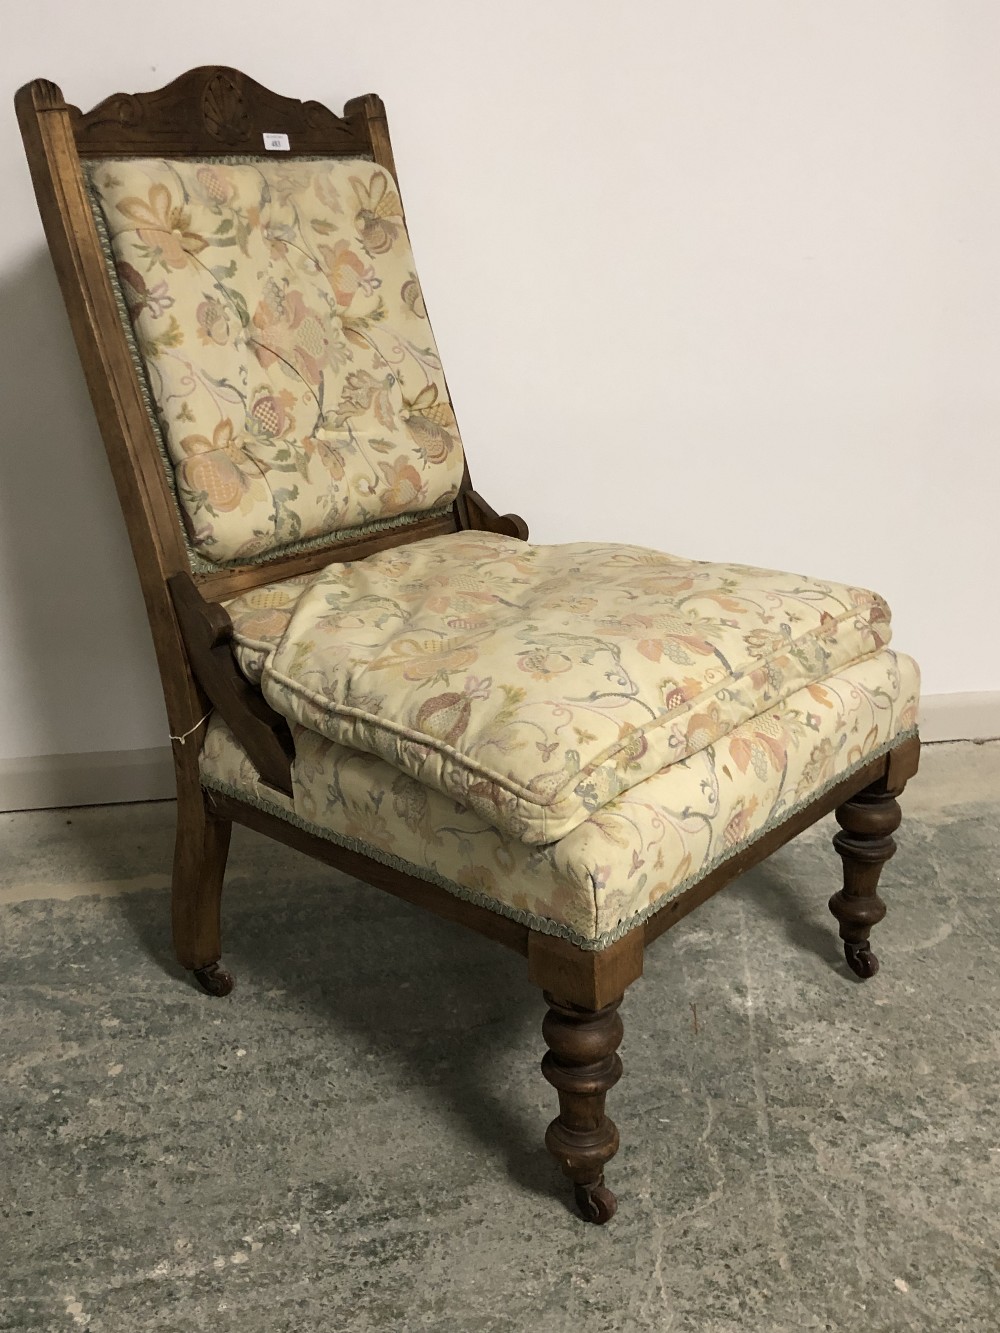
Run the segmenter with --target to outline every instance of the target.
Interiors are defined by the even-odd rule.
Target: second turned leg
[[[872,928],[884,918],[887,908],[877,892],[879,877],[883,866],[896,850],[893,834],[901,822],[901,811],[895,796],[899,793],[888,788],[884,779],[857,794],[836,810],[836,818],[842,829],[834,836],[833,843],[843,862],[844,886],[830,899],[829,908],[839,922],[847,963],[862,980],[872,977],[879,968],[878,958],[871,950],[869,937]]]
[[[543,1024],[543,1035],[549,1049],[541,1064],[544,1076],[558,1091],[560,1114],[548,1127],[545,1144],[575,1186],[576,1201],[585,1220],[600,1224],[608,1222],[617,1209],[617,1199],[604,1184],[603,1168],[619,1148],[619,1134],[614,1122],[605,1114],[606,1093],[621,1078],[622,1064],[617,1052],[624,1030],[617,1011],[622,997],[600,1009],[591,1010],[567,1003],[546,992],[544,997],[550,1007]]]

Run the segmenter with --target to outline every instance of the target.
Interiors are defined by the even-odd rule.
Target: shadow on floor
[[[540,993],[527,980],[523,959],[509,950],[246,831],[235,830],[224,902],[224,958],[238,979],[232,1000],[203,999],[223,1013],[247,994],[286,991],[330,1027],[330,1041],[344,1040],[397,1067],[399,1081],[426,1089],[467,1128],[481,1149],[504,1160],[509,1175],[526,1189],[568,1200],[566,1184],[539,1139],[538,1112],[507,1096],[512,1071],[522,1071],[525,1049],[544,1054],[540,1025],[545,1009]],[[168,892],[125,893],[112,902],[141,950],[181,988],[195,985],[174,961],[169,932]],[[539,1098],[554,1116],[557,1097],[538,1074]]]

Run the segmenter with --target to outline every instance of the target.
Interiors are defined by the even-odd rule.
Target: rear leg
[[[179,791],[172,894],[172,923],[174,947],[179,964],[193,973],[195,980],[209,995],[224,996],[231,992],[235,983],[233,976],[221,963],[221,898],[231,833],[231,821],[214,815],[206,792],[199,786],[192,791]]]

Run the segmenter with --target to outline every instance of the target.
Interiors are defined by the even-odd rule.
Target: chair
[[[521,518],[497,514],[473,487],[410,251],[383,105],[373,94],[348,101],[343,114],[276,95],[234,69],[205,66],[152,93],[113,96],[84,115],[46,80],[25,85],[15,99],[40,210],[124,511],[162,674],[176,769],[178,808],[172,908],[176,956],[209,994],[226,995],[234,981],[221,962],[220,901],[232,820],[237,821],[516,950],[546,998],[544,1072],[560,1103],[545,1142],[572,1182],[583,1217],[604,1224],[617,1208],[603,1174],[620,1141],[604,1101],[621,1074],[619,1002],[642,971],[645,946],[729,882],[825,814],[836,810],[844,886],[830,898],[850,968],[862,979],[877,971],[869,931],[886,913],[876,886],[901,816],[896,798],[918,766],[916,665],[890,648],[887,604],[865,589],[754,568],[697,562],[625,545],[532,546]]]

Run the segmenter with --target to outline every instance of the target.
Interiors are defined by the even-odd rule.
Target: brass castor
[[[866,942],[858,944],[848,941],[844,941],[844,951],[847,962],[852,971],[863,980],[873,977],[878,971],[880,966],[878,957],[871,950],[870,945]]]
[[[217,960],[200,968],[193,969],[193,975],[196,981],[205,992],[216,997],[226,996],[231,993],[235,985],[235,977]]]
[[[575,1184],[575,1197],[577,1205],[584,1220],[595,1225],[603,1225],[610,1221],[617,1211],[617,1199],[613,1192],[604,1185],[603,1179],[591,1185]]]

